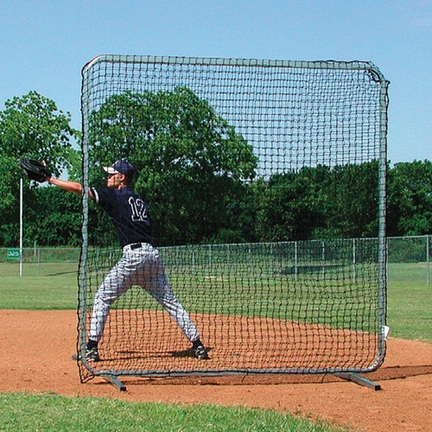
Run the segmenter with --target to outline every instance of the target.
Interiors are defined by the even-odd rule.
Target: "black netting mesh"
[[[191,317],[209,351],[210,360],[200,362],[191,355],[189,342],[175,321],[145,288],[135,285],[113,302],[99,347],[100,363],[80,362],[83,380],[98,374],[129,375],[155,375],[241,373],[302,373],[373,370],[382,362],[385,351],[383,329],[385,325],[385,183],[387,111],[387,82],[371,63],[308,62],[104,56],[94,60],[83,69],[82,105],[83,121],[83,178],[85,192],[91,186],[101,186],[100,166],[126,156],[142,174],[135,185],[153,212],[158,247],[172,291]],[[369,201],[376,235],[366,238],[311,239],[310,230],[318,217],[307,207],[285,207],[285,213],[298,217],[291,230],[280,215],[265,213],[277,199],[283,204],[295,201],[294,176],[308,169],[315,173],[321,168],[332,178],[327,193],[337,195],[335,184],[349,171],[356,182],[373,182],[376,193]],[[109,271],[123,256],[107,216],[83,195],[83,244],[80,271],[78,352],[84,353],[95,293]],[[265,196],[258,211],[250,214],[250,226],[257,227],[265,217],[267,224],[253,232],[243,229],[242,240],[229,241],[222,235],[243,216],[234,203],[241,190],[245,201],[251,190],[255,197]],[[205,111],[205,126],[194,117]],[[281,178],[289,180],[268,192]],[[340,199],[356,201],[348,193]]]

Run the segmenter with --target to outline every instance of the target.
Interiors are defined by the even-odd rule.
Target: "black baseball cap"
[[[119,174],[117,173],[124,174],[127,178],[132,178],[134,174],[134,167],[129,162],[124,159],[123,159],[116,161],[112,166],[108,167],[103,167],[104,170],[109,174]]]

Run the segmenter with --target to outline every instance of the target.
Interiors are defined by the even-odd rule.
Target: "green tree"
[[[388,217],[394,217],[397,221],[397,227],[393,227],[393,231],[388,235],[423,235],[432,233],[432,162],[427,160],[420,161],[397,163],[391,171],[389,186],[389,205],[392,212]]]
[[[10,245],[18,243],[19,197],[19,180],[21,174],[18,162],[20,157],[28,157],[45,161],[55,175],[59,175],[63,170],[71,168],[78,161],[78,155],[72,146],[73,141],[79,137],[79,133],[70,126],[71,115],[58,110],[54,101],[44,97],[33,91],[26,95],[14,98],[5,102],[5,110],[0,112],[0,173],[2,180],[0,187],[0,213],[2,217],[0,224],[0,245]],[[37,207],[37,201],[40,196],[34,192],[40,186],[33,182],[26,180],[24,197],[26,208]],[[38,224],[41,219],[41,215],[36,219],[26,218],[26,225]]]
[[[304,167],[297,172],[290,172],[273,176],[257,190],[256,198],[259,208],[257,219],[258,224],[257,228],[259,241],[301,240],[310,239],[363,237],[376,236],[378,229],[378,163],[374,161],[358,165],[337,166],[331,169],[326,166],[320,165],[316,167]]]
[[[255,242],[259,241],[259,237],[257,219],[259,197],[264,184],[263,179],[255,179],[254,181],[242,186],[239,190],[237,196],[231,197],[227,204],[227,209],[228,213],[226,225],[221,227],[217,235],[213,241],[217,243],[234,243]]]
[[[318,193],[319,178],[324,167],[318,169],[304,168],[297,173],[291,172],[273,175],[266,185],[262,186],[258,192],[259,208],[257,220],[257,229],[260,241],[281,241],[310,239],[314,231],[323,226],[324,222],[323,203]]]
[[[378,160],[357,165],[353,165],[336,166],[332,171],[331,186],[327,189],[328,229],[328,237],[335,238],[349,238],[372,237],[377,236],[378,232],[378,198],[379,194],[378,183]]]
[[[223,229],[229,229],[231,223],[228,207],[244,194],[244,183],[253,179],[257,160],[252,148],[224,119],[217,115],[207,101],[198,98],[190,89],[182,87],[172,91],[153,93],[147,91],[142,94],[128,92],[110,97],[97,112],[92,113],[90,121],[90,158],[94,163],[109,164],[120,158],[127,158],[135,167],[138,174],[135,187],[150,205],[155,234],[161,244],[195,243],[215,240]],[[96,184],[101,170],[92,172],[91,177]]]
[[[33,190],[32,193],[34,200],[32,204],[25,207],[25,217],[24,234],[28,241],[36,242],[39,246],[49,246],[53,247],[64,246],[79,246],[81,243],[81,226],[82,222],[81,207],[81,197],[75,194],[69,193],[57,187],[40,187]]]

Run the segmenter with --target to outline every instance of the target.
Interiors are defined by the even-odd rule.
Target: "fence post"
[[[427,284],[429,287],[430,283],[430,254],[429,250],[430,246],[430,239],[429,235],[426,235],[426,251],[427,269]]]
[[[269,244],[270,250],[269,254],[270,258],[270,274],[273,275],[273,263],[274,259],[273,252],[273,243],[271,243]]]
[[[231,273],[230,264],[230,244],[227,244],[226,261],[227,264],[226,269],[229,275]],[[224,272],[223,270],[222,272]]]
[[[322,244],[322,276],[324,281],[326,277],[325,259],[326,248],[325,247],[325,242],[323,239]]]
[[[248,248],[249,264],[249,276],[251,279],[252,275],[252,259],[251,246],[249,243]]]
[[[357,280],[356,269],[356,239],[354,238],[352,239],[353,245],[353,281],[355,284]]]

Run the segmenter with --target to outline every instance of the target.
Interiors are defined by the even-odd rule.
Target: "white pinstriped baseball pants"
[[[97,342],[101,339],[112,303],[134,285],[139,285],[155,298],[165,309],[178,325],[191,343],[199,339],[199,334],[189,315],[172,291],[166,276],[162,260],[157,249],[148,243],[142,243],[142,248],[132,249],[129,244],[123,248],[123,255],[119,262],[111,269],[98,289],[94,301],[88,337]]]

